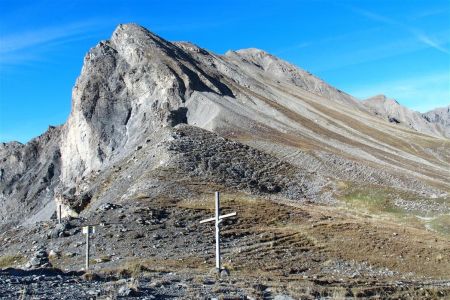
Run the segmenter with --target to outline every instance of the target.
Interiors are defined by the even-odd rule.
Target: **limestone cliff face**
[[[151,33],[142,27],[133,24],[119,25],[114,32],[110,41],[102,41],[86,55],[81,74],[77,81],[73,90],[73,102],[71,114],[63,129],[61,152],[63,164],[61,180],[68,185],[95,170],[101,170],[110,161],[118,157],[141,142],[148,133],[164,126],[171,126],[187,122],[185,103],[194,91],[208,91],[221,95],[230,92],[223,84],[215,84],[218,80],[204,73],[183,50]]]
[[[217,55],[188,42],[168,42],[134,23],[117,26],[110,40],[100,42],[86,54],[81,72],[72,91],[72,110],[66,123],[60,127],[54,128],[27,144],[11,143],[0,145],[0,223],[21,223],[22,216],[28,216],[28,222],[42,220],[54,214],[54,198],[79,212],[90,202],[105,199],[112,201],[129,196],[133,191],[150,195],[159,195],[170,192],[165,187],[181,191],[168,175],[165,181],[153,178],[162,169],[176,170],[182,178],[196,176],[205,182],[214,182],[250,192],[265,192],[296,200],[308,197],[312,201],[332,198],[332,186],[325,193],[321,189],[334,179],[398,187],[427,195],[449,191],[450,150],[445,146],[449,139],[435,136],[438,131],[422,126],[409,130],[374,116],[373,106],[360,103],[351,96],[332,87],[318,78],[295,66],[257,49],[231,51],[224,55]],[[420,118],[424,122],[432,120],[448,132],[448,115],[439,111]],[[276,177],[270,166],[283,166],[280,170],[289,170],[287,180]],[[172,146],[178,151],[176,155],[189,160],[188,167],[173,158]],[[256,153],[268,162],[261,166],[251,158]],[[216,133],[214,137],[196,129],[192,125]],[[224,137],[232,139],[233,143],[220,141]],[[181,132],[172,128],[183,123]],[[181,145],[169,143],[177,138]],[[240,153],[239,159],[232,159],[235,153]]]
[[[63,165],[62,179],[64,183],[70,184],[79,180],[90,172],[102,169],[105,164],[127,148],[138,142],[145,132],[167,123],[170,110],[176,110],[184,101],[178,93],[179,83],[173,71],[159,60],[163,54],[161,48],[154,45],[160,41],[142,28],[127,25],[118,27],[110,41],[101,42],[86,55],[81,74],[77,81],[73,90],[73,97],[72,112],[63,130],[63,140],[61,146]],[[166,110],[159,110],[162,106]]]

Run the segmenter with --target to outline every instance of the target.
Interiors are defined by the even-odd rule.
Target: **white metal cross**
[[[236,212],[231,213],[220,216],[220,196],[219,192],[215,192],[215,217],[206,219],[201,221],[200,222],[200,223],[204,223],[212,221],[215,221],[215,230],[216,236],[215,234],[216,244],[216,268],[219,273],[221,270],[220,246],[220,229],[219,225],[222,221],[224,219],[228,217],[236,216]]]

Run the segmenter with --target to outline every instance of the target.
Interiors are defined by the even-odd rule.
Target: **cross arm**
[[[228,217],[236,216],[238,214],[235,212],[227,214],[220,216],[219,215],[219,220],[221,220]],[[212,221],[215,221],[215,217],[211,217],[213,218],[210,218],[200,221],[200,223],[204,223]]]

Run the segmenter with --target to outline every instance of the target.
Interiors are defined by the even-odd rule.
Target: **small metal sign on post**
[[[86,234],[86,254],[85,271],[87,272],[89,268],[89,258],[90,252],[89,254],[90,246],[89,242],[90,234],[95,234],[95,226],[89,225],[85,226],[82,229],[83,234]]]
[[[216,269],[220,274],[221,268],[220,247],[220,228],[219,226],[223,219],[237,215],[237,213],[235,212],[227,214],[221,216],[220,213],[220,196],[219,192],[215,192],[215,217],[207,219],[200,221],[200,223],[207,223],[205,222],[215,221],[215,229],[216,251]]]

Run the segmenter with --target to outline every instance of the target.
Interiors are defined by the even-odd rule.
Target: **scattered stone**
[[[230,274],[229,270],[225,269],[222,269],[219,274],[220,278],[226,278],[230,276]]]
[[[131,297],[138,296],[139,294],[137,291],[125,285],[126,286],[121,286],[116,294],[120,297]]]
[[[49,232],[47,235],[48,238],[54,239],[62,237],[65,237],[70,235],[70,233],[68,232],[72,227],[68,221],[66,219],[65,221],[61,223],[56,225],[55,228],[50,231]]]
[[[277,294],[274,298],[274,300],[293,300],[295,299],[287,295],[281,294],[278,295]]]
[[[207,285],[211,285],[215,284],[215,280],[214,280],[211,278],[205,278],[203,282],[203,284]]]
[[[113,210],[115,209],[122,208],[122,206],[117,204],[109,203],[105,203],[101,205],[100,205],[98,209],[98,210],[103,211]]]
[[[49,254],[48,255],[49,257],[53,257],[57,258],[61,256],[61,252],[56,250],[52,250],[54,249],[50,250]]]
[[[106,257],[96,258],[95,261],[97,263],[102,263],[111,261],[111,258],[109,257],[104,256]]]

